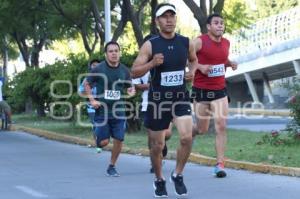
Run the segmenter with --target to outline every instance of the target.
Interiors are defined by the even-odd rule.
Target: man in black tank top
[[[185,83],[187,78],[191,78],[194,74],[184,71],[188,59],[192,68],[197,68],[198,62],[194,48],[188,38],[175,33],[176,21],[176,10],[174,5],[166,3],[158,5],[156,9],[156,23],[159,27],[160,31],[159,35],[144,43],[139,52],[138,56],[132,66],[132,76],[135,78],[142,76],[150,70],[150,84],[148,98],[148,105],[145,120],[145,127],[149,129],[149,137],[151,145],[150,155],[156,178],[154,182],[154,197],[167,197],[166,182],[162,172],[162,161],[161,152],[163,148],[165,140],[163,131],[168,128],[171,121],[173,121],[178,130],[180,137],[180,144],[177,150],[177,162],[176,167],[172,173],[170,178],[175,186],[175,193],[179,196],[187,196],[187,190],[183,182],[183,169],[191,151],[192,141],[192,122],[191,109],[188,94]]]

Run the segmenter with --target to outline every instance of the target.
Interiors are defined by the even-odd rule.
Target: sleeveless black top
[[[152,56],[158,53],[162,53],[164,57],[164,63],[150,70],[150,87],[149,91],[150,91],[149,95],[154,92],[167,93],[165,92],[173,93],[182,92],[186,92],[186,83],[184,77],[186,64],[187,62],[189,50],[189,40],[188,38],[178,34],[175,34],[174,38],[170,39],[165,39],[160,35],[152,37],[149,41],[151,42],[152,48]]]

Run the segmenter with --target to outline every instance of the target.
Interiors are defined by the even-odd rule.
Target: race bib
[[[165,72],[161,73],[161,85],[164,86],[175,86],[182,85],[183,83],[184,75],[184,71],[183,70],[179,71]]]
[[[105,93],[104,98],[110,100],[119,100],[121,97],[121,93],[120,91],[110,90],[105,90]]]
[[[211,70],[209,71],[208,76],[209,77],[213,77],[224,76],[225,74],[225,68],[224,64],[220,64],[218,65],[213,65]]]

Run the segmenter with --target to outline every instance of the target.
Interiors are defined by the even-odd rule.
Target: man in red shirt
[[[237,70],[237,64],[228,60],[230,43],[227,39],[223,38],[223,35],[225,27],[223,17],[218,14],[211,14],[207,20],[207,25],[208,33],[198,37],[193,41],[198,58],[199,66],[196,70],[193,85],[194,109],[196,117],[196,124],[193,129],[193,135],[200,134],[207,132],[209,126],[210,116],[214,117],[216,133],[216,139],[215,144],[217,159],[217,163],[214,170],[216,177],[225,177],[226,173],[224,169],[224,156],[226,141],[226,123],[228,112],[228,100],[225,83],[225,72],[227,67],[231,67],[233,70]]]

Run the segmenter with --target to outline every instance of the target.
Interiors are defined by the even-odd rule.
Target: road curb
[[[252,115],[269,116],[276,116],[289,117],[291,113],[291,110],[289,109],[264,109],[246,108],[229,108],[229,113],[233,114],[246,115]]]
[[[300,168],[292,167],[275,166],[275,165],[260,164],[243,161],[237,161],[228,159],[225,163],[226,168],[230,168],[239,169],[262,173],[267,173],[281,175],[293,176],[300,177]],[[69,143],[81,145],[91,146],[95,146],[95,144],[92,140],[80,138],[68,135],[65,135],[45,130],[37,129],[23,126],[19,125],[14,125],[12,130],[19,130],[38,136],[53,140]],[[216,164],[216,159],[214,158],[198,154],[191,153],[189,158],[189,162],[197,163],[204,165],[212,166]],[[149,156],[149,149],[131,149],[128,147],[124,146],[121,152],[125,153],[145,156]],[[176,159],[176,152],[169,152],[167,158],[170,159]],[[111,150],[112,146],[110,143],[104,150]]]

